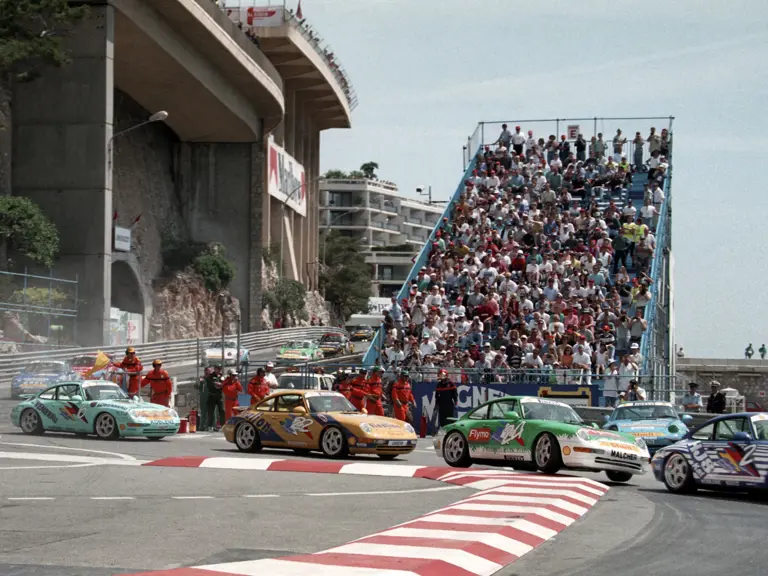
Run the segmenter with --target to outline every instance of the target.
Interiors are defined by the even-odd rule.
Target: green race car
[[[542,398],[521,396],[501,398],[489,401],[442,428],[435,437],[434,447],[449,465],[456,467],[468,467],[475,461],[505,465],[528,465],[551,475],[563,468],[606,472],[610,480],[620,482],[628,481],[633,475],[647,473],[650,457],[644,441],[629,434],[604,430],[585,424],[570,405]]]
[[[139,398],[132,399],[116,384],[102,379],[76,382],[64,382],[48,388],[36,395],[23,395],[24,400],[12,409],[11,418],[13,425],[21,428],[25,434],[41,434],[46,431],[71,432],[80,435],[94,434],[103,439],[113,440],[119,437],[145,437],[155,440],[178,433],[180,422],[178,414],[168,407],[144,402]]]
[[[295,363],[319,360],[324,358],[324,354],[319,345],[318,341],[311,340],[298,341],[288,342],[280,347],[277,357],[278,362],[282,364],[291,364]]]

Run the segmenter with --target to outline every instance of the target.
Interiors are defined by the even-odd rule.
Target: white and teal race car
[[[604,429],[628,433],[644,440],[651,455],[661,448],[671,445],[683,438],[688,431],[687,424],[693,420],[689,415],[679,415],[674,406],[670,402],[654,401],[632,401],[619,404],[610,415],[605,417]]]
[[[155,441],[177,433],[180,425],[179,416],[173,409],[160,405],[143,402],[140,398],[129,398],[121,388],[112,382],[101,380],[60,383],[34,395],[23,395],[24,400],[12,409],[11,418],[13,425],[21,428],[25,434],[41,434],[46,431],[69,432],[84,436],[94,434],[100,438],[112,440],[121,437],[145,437]]]

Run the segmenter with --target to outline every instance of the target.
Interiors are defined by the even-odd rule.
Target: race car
[[[713,490],[746,490],[750,492],[768,492],[768,412],[756,413],[745,412],[718,416],[691,431],[681,440],[656,452],[651,462],[651,468],[657,480],[664,483],[669,491],[675,493],[693,492],[698,488]]]
[[[40,360],[30,362],[19,375],[15,376],[11,382],[11,399],[19,399],[25,394],[35,394],[58,382],[76,379],[76,375],[68,363],[64,361],[52,360]]]
[[[143,402],[138,398],[130,399],[117,384],[103,380],[89,380],[60,383],[28,397],[12,409],[11,419],[14,426],[20,427],[25,434],[41,434],[46,431],[71,432],[80,435],[96,434],[99,438],[112,440],[122,437],[146,437],[154,441],[178,432],[180,421],[178,414],[172,409],[159,405]]]
[[[653,401],[633,401],[623,403],[616,407],[612,413],[605,417],[604,429],[629,433],[636,437],[641,437],[645,442],[651,455],[661,448],[677,442],[689,431],[686,424],[692,422],[692,417],[688,415],[680,416],[672,404],[667,402]]]
[[[345,335],[336,333],[326,333],[320,340],[319,345],[325,356],[328,357],[351,354],[354,352],[354,346]]]
[[[286,343],[280,347],[277,357],[278,362],[284,364],[289,364],[299,362],[313,361],[323,359],[325,353],[320,349],[318,341],[312,340],[303,340],[301,341],[294,341]]]
[[[221,341],[213,343],[202,351],[201,356],[201,367],[220,365],[240,367],[246,370],[249,360],[249,350],[242,348],[238,351],[237,342],[233,340],[226,340],[223,342],[224,348],[222,354],[222,345]]]
[[[85,376],[86,373],[94,367],[98,354],[96,353],[89,353],[76,356],[69,362],[73,371],[81,376]],[[107,354],[111,366],[114,361],[114,355],[110,354]]]
[[[366,325],[362,325],[356,327],[350,331],[350,341],[371,341],[374,337],[375,333],[372,327]]]
[[[521,396],[501,398],[486,402],[440,430],[434,439],[434,447],[449,465],[456,467],[469,467],[476,459],[502,465],[532,465],[542,472],[553,474],[564,468],[579,470],[605,471],[609,479],[618,482],[627,482],[633,475],[647,473],[649,455],[644,440],[631,435],[587,426],[569,404],[541,398]]]
[[[222,428],[225,438],[243,452],[256,452],[265,447],[294,449],[301,452],[320,451],[328,458],[342,458],[349,454],[375,454],[385,460],[391,460],[399,455],[411,453],[416,448],[417,437],[412,426],[406,422],[359,412],[342,394],[330,391],[296,390],[273,393],[257,404],[244,409],[230,419]]]

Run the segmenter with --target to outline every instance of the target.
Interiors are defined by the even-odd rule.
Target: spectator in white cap
[[[265,364],[266,372],[264,378],[264,382],[268,385],[270,389],[278,389],[278,383],[276,377],[273,372],[274,368],[274,363],[270,361]]]

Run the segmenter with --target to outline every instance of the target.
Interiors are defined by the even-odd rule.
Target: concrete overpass
[[[144,315],[145,325],[152,311],[152,283],[162,270],[161,252],[167,232],[181,241],[224,243],[238,270],[232,289],[243,305],[243,330],[260,329],[262,248],[266,244],[284,244],[284,273],[315,287],[317,270],[317,178],[319,174],[319,132],[325,129],[350,126],[350,99],[330,62],[309,42],[295,20],[263,32],[263,51],[211,0],[88,0],[90,15],[67,40],[72,62],[61,69],[46,71],[38,81],[14,87],[12,183],[14,194],[31,197],[55,221],[61,233],[61,252],[54,272],[60,277],[79,277],[78,343],[98,345],[108,340],[111,306],[118,300],[121,308]],[[172,130],[150,142],[130,141],[139,131],[123,136],[126,124],[123,100],[131,100],[139,120],[160,109],[168,112],[167,126]],[[302,183],[307,185],[284,207],[291,181],[280,169],[277,182],[269,182],[268,166],[276,151],[271,142],[304,168]],[[133,232],[133,250],[124,254],[113,250],[113,213],[141,214],[141,223]],[[155,179],[137,177],[147,165],[162,173]],[[306,204],[304,211],[294,202],[300,197]]]

